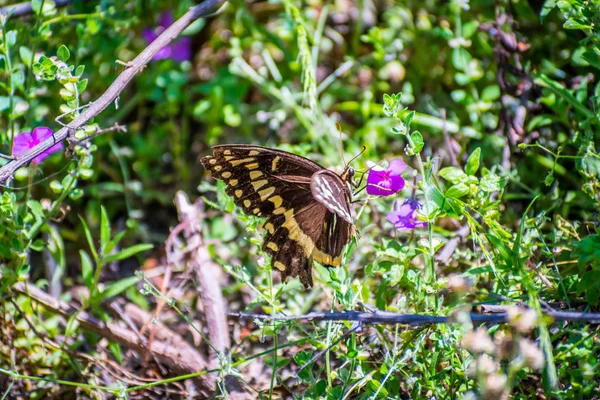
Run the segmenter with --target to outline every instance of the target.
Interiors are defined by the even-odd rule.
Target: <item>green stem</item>
[[[12,65],[10,54],[10,50],[7,37],[6,24],[2,24],[2,30],[3,44],[6,62],[7,73],[7,77],[9,84],[10,88],[9,95],[9,114],[8,112],[10,139],[10,146],[12,149],[14,137],[14,121],[13,117],[14,113],[13,107],[14,101],[14,91],[15,93],[14,81],[12,77],[13,70]]]
[[[435,283],[436,279],[435,273],[435,269],[433,239],[433,222],[435,221],[430,220],[431,208],[429,198],[428,184],[425,172],[425,167],[419,152],[416,157],[423,184],[423,190],[425,202],[425,212],[427,217],[428,235],[428,248],[429,252],[426,260],[426,264],[430,264],[429,283]],[[406,136],[411,148],[415,149],[415,145],[410,135],[408,127]],[[435,291],[435,310],[439,310],[439,297],[437,291]]]

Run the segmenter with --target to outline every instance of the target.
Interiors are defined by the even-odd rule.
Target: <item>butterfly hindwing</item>
[[[245,213],[268,218],[263,226],[267,233],[262,247],[272,258],[273,267],[281,272],[283,278],[298,276],[306,287],[312,286],[312,267],[313,259],[325,265],[341,265],[341,250],[350,238],[350,230],[353,226],[349,208],[350,194],[340,176],[303,157],[290,153],[259,146],[245,145],[223,145],[213,147],[213,156],[202,157],[201,161],[214,178],[223,180],[226,184],[226,192],[233,197],[235,204],[243,209]]]

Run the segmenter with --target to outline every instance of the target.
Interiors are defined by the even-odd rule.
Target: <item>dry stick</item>
[[[0,14],[7,14],[12,11],[11,17],[18,17],[34,13],[32,6],[32,2],[24,2],[18,3],[0,8]],[[62,7],[74,2],[74,0],[54,0],[55,7]],[[85,1],[90,1],[88,0],[82,0]]]
[[[207,370],[207,365],[203,360],[203,356],[192,346],[181,340],[177,342],[173,340],[169,342],[154,341],[149,350],[164,364],[179,374],[189,374]],[[148,344],[146,340],[142,340],[133,332],[113,322],[105,322],[98,319],[86,312],[79,312],[77,318],[78,322],[83,329],[96,333],[109,340],[125,346],[139,353],[143,353],[148,350]],[[49,310],[66,318],[71,317],[76,311],[74,307],[51,296],[33,285],[20,282],[11,287],[14,291],[27,296],[34,301],[40,304]],[[197,384],[204,390],[212,390],[205,379],[196,379]],[[179,336],[174,331],[169,331],[172,338]],[[160,328],[164,330],[169,330],[165,326]]]
[[[115,100],[137,73],[139,73],[158,51],[175,39],[190,23],[199,18],[207,16],[216,9],[224,4],[226,0],[206,0],[202,3],[193,7],[164,31],[160,36],[141,52],[113,82],[107,90],[83,112],[67,125],[29,151],[14,157],[13,161],[0,168],[0,183],[4,182],[11,177],[17,169],[27,164],[36,157],[52,147],[55,143],[66,139],[69,134],[82,126],[105,109]]]
[[[228,315],[242,319],[249,319],[287,321],[297,320],[348,321],[353,321],[365,324],[393,324],[416,325],[430,324],[453,323],[452,317],[414,314],[406,314],[382,311],[371,312],[346,311],[344,312],[316,312],[303,315],[293,316],[276,316],[261,314],[244,313],[240,312],[236,313],[231,313]],[[550,316],[557,321],[561,321],[582,322],[590,324],[600,324],[600,313],[569,312],[563,311],[544,311],[544,314]],[[476,323],[500,323],[507,322],[507,314],[504,312],[496,314],[490,314],[470,313],[471,320]]]
[[[217,278],[213,272],[219,269],[214,263],[204,243],[201,230],[201,223],[204,217],[203,204],[201,198],[191,205],[189,199],[184,192],[180,191],[175,194],[174,202],[178,211],[180,223],[173,231],[169,239],[170,247],[174,241],[172,234],[182,232],[186,240],[189,260],[188,264],[196,276],[199,288],[198,289],[204,312],[208,330],[208,336],[213,348],[226,356],[231,346],[225,304]],[[245,398],[241,382],[229,375],[224,383],[228,393],[230,399]],[[211,352],[209,365],[211,369],[219,368],[218,354]],[[174,249],[168,247],[167,252],[172,260]]]

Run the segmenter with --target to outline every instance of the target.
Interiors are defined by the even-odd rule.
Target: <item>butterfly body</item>
[[[226,193],[233,197],[235,204],[240,207],[248,214],[268,218],[263,226],[266,231],[262,249],[272,256],[272,266],[281,272],[283,278],[298,276],[306,288],[312,286],[312,264],[316,261],[326,266],[340,266],[343,249],[356,231],[350,210],[352,175],[352,170],[348,169],[340,175],[306,158],[290,153],[261,146],[247,145],[222,145],[213,147],[213,155],[201,158],[201,162],[214,178],[223,180],[227,184]]]

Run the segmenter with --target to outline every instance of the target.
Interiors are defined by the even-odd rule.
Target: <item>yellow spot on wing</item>
[[[231,151],[229,150],[224,150],[223,154],[228,155],[232,154],[231,153]]]
[[[282,227],[287,228],[288,232],[288,237],[293,240],[297,241],[304,251],[306,256],[310,257],[313,252],[315,245],[312,239],[304,233],[304,232],[300,227],[294,217],[294,211],[295,210],[291,209],[284,212],[285,221]]]
[[[264,174],[260,171],[251,171],[249,175],[250,175],[251,180],[254,180],[262,176]]]
[[[276,208],[273,212],[274,215],[278,215],[282,214],[287,210],[283,207],[280,207]]]
[[[236,186],[238,184],[238,180],[236,179],[231,179],[233,180],[229,181],[229,185],[234,186]]]
[[[251,157],[247,158],[246,158],[235,160],[234,160],[230,162],[232,166],[237,166],[241,164],[245,164],[251,162],[255,160],[255,158]]]
[[[258,191],[261,187],[265,186],[268,182],[267,180],[258,180],[260,181],[252,182],[252,184],[253,188]],[[266,188],[265,190],[267,190]],[[274,191],[274,188],[273,189]],[[262,197],[261,198],[262,200]]]
[[[242,196],[243,195],[243,191],[241,190],[236,190],[234,193],[237,198],[238,196],[238,198]]]
[[[231,172],[227,171],[226,171],[222,173],[222,177],[226,179],[230,178],[231,176]]]
[[[282,199],[280,196],[274,196],[270,198],[269,197],[269,201],[271,201],[274,205],[275,208],[279,208],[281,205],[283,200]]]
[[[246,199],[243,203],[246,208],[249,208],[252,204],[250,200]]]
[[[209,161],[210,164],[213,165],[217,163],[217,160],[215,158],[211,158]]]
[[[270,233],[272,234],[274,231],[274,226],[270,223],[266,223],[265,225],[265,229]]]
[[[214,170],[218,172],[219,171],[223,168],[221,167],[223,166],[218,165],[214,166]]]
[[[260,194],[261,201],[264,201],[269,197],[275,192],[275,187],[271,186],[258,192],[259,196]]]
[[[273,264],[274,267],[281,271],[285,271],[286,269],[285,265],[282,263],[278,261],[275,261]]]
[[[224,157],[226,161],[229,161],[235,158],[234,156],[226,156]]]
[[[279,248],[274,242],[269,242],[266,247],[271,249],[276,252],[280,249]]]
[[[255,150],[251,150],[249,153],[250,156],[255,156],[260,154],[260,152]]]
[[[336,267],[341,265],[341,255],[336,257],[332,257],[332,256],[321,251],[315,247],[312,253],[312,255],[313,259],[321,264],[326,265],[334,266]]]
[[[260,214],[260,208],[256,207],[258,208],[255,208],[252,210],[253,214],[258,215]]]
[[[280,161],[280,157],[278,156],[277,156],[272,160],[271,170],[274,171],[277,169],[279,161]]]
[[[254,162],[256,163],[253,163],[246,165],[246,168],[250,170],[257,169],[258,167],[258,163]]]

